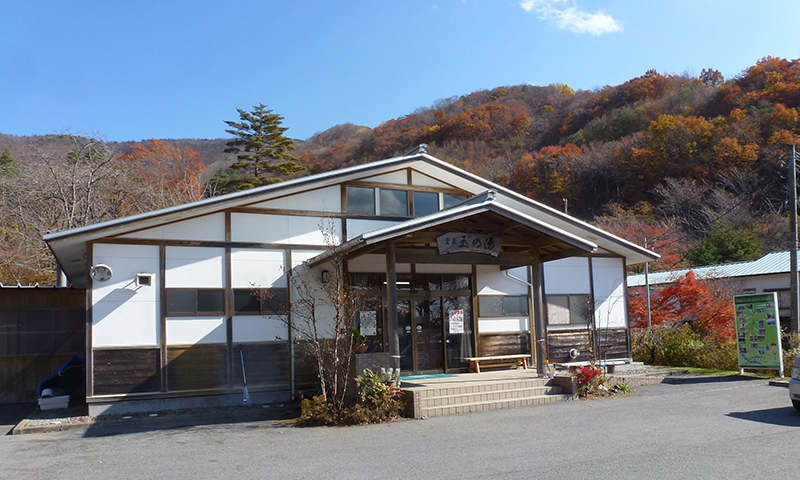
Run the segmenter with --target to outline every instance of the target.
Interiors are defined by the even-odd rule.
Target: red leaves
[[[677,279],[666,287],[651,293],[651,324],[656,325],[674,323],[688,323],[696,331],[708,339],[722,341],[732,338],[734,334],[734,315],[731,292],[721,284],[721,280],[698,280],[693,272],[689,271],[686,275]],[[631,325],[636,328],[643,328],[647,326],[646,298],[644,292],[640,290],[629,297],[629,309]]]

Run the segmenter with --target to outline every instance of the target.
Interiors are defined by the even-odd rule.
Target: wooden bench
[[[480,362],[487,362],[491,364],[485,366],[498,367],[502,366],[505,367],[515,366],[518,370],[521,366],[524,370],[528,368],[528,364],[527,360],[531,356],[527,354],[514,354],[510,355],[496,355],[492,356],[470,357],[465,358],[470,363],[470,372],[480,373]]]

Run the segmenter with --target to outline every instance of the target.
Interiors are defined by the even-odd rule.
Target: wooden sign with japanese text
[[[498,256],[502,242],[502,237],[498,236],[466,233],[447,233],[437,237],[437,243],[440,256],[441,255],[453,253],[463,253],[468,252],[485,254],[493,256]]]

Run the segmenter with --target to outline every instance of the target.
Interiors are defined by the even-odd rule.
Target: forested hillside
[[[444,100],[404,117],[388,121],[374,129],[340,127],[341,135],[309,139],[304,146],[319,145],[302,157],[314,172],[401,154],[420,143],[427,143],[431,154],[548,204],[599,225],[641,245],[646,237],[650,246],[663,255],[656,268],[748,260],[768,251],[788,248],[786,163],[792,143],[797,141],[800,100],[800,62],[767,57],[727,82],[718,71],[706,69],[697,77],[686,75],[667,75],[652,71],[619,85],[588,91],[574,91],[566,85],[502,87]]]
[[[295,140],[295,152],[309,174],[403,154],[425,142],[430,154],[609,230],[641,245],[646,237],[648,245],[663,256],[651,269],[752,259],[770,251],[788,248],[787,167],[791,143],[797,142],[800,95],[800,61],[766,57],[731,80],[712,69],[703,70],[698,77],[649,71],[620,85],[575,91],[565,84],[542,86],[523,85],[502,87],[438,101],[434,105],[371,128],[348,124],[339,125],[303,141]],[[224,153],[226,140],[177,140],[113,143],[69,135],[16,137],[0,134],[0,176],[2,183],[0,283],[49,281],[54,265],[41,240],[41,234],[200,198],[203,194],[197,185],[234,162],[233,156]]]

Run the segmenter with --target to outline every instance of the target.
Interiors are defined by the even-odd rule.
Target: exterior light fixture
[[[93,280],[104,282],[110,280],[113,274],[111,267],[103,264],[99,264],[91,267],[90,275]]]
[[[323,270],[321,273],[321,280],[323,284],[327,284],[329,282],[330,278],[330,274],[328,270]]]

